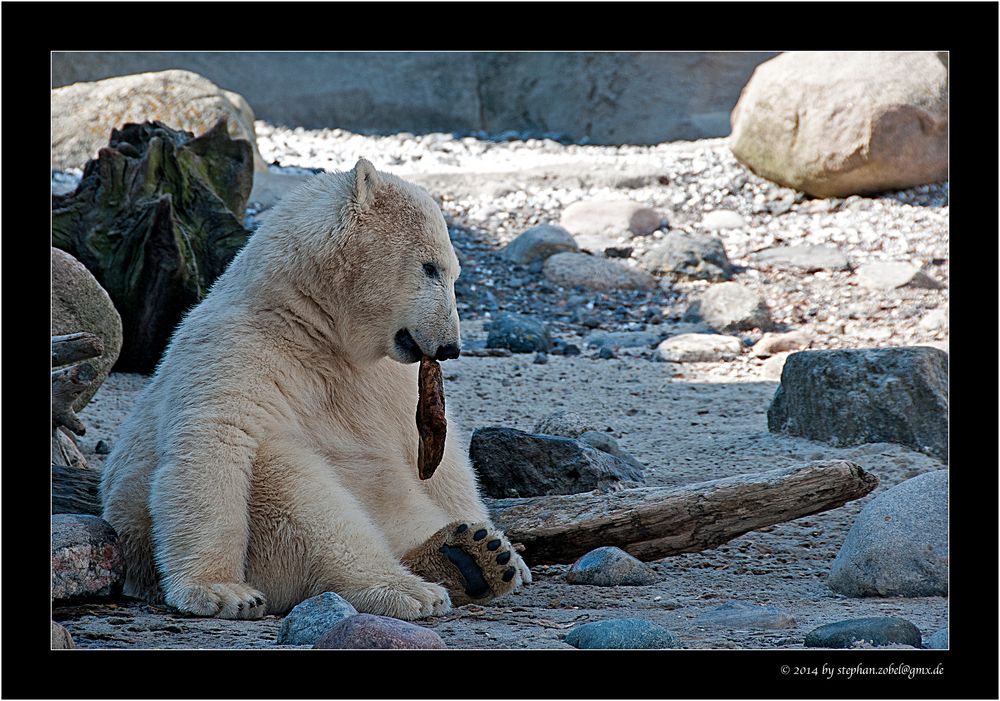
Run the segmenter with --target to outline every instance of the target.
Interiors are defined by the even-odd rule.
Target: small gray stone
[[[865,287],[882,290],[890,290],[902,287],[910,287],[930,289],[939,289],[945,287],[942,283],[931,277],[917,267],[905,262],[893,261],[895,262],[878,262],[870,263],[860,266],[855,272],[858,282]]]
[[[546,325],[541,321],[522,315],[504,312],[496,315],[490,325],[488,337],[486,343],[486,348],[504,348],[516,353],[547,352],[551,345],[551,338]]]
[[[514,429],[498,427],[478,428],[473,434],[470,444],[470,455],[481,489],[487,496],[495,498],[521,497],[577,493],[594,490],[611,491],[627,486],[633,486],[643,481],[642,471],[625,461],[595,449],[582,441],[550,435],[525,433]]]
[[[921,328],[930,331],[943,331],[947,332],[949,324],[949,310],[947,306],[943,306],[930,311],[922,317],[918,324]]]
[[[659,344],[656,351],[661,359],[668,362],[714,362],[734,359],[740,355],[742,346],[738,338],[728,335],[692,333],[670,337]]]
[[[766,331],[771,329],[773,325],[769,310],[760,295],[753,290],[735,282],[722,282],[710,286],[700,297],[688,307],[683,320],[690,322],[702,321],[715,330],[724,333],[731,333],[756,329]]]
[[[949,637],[947,628],[944,628],[936,632],[926,639],[923,646],[926,649],[949,649]]]
[[[57,514],[52,516],[51,560],[52,564],[52,599],[57,600],[81,597],[109,596],[120,593],[124,581],[125,563],[117,535],[110,525],[102,519],[92,515],[72,514]]]
[[[565,252],[556,254],[546,259],[543,268],[543,273],[548,280],[563,287],[580,287],[588,289],[604,291],[623,289],[643,290],[656,288],[656,280],[647,272],[605,258],[581,253]]]
[[[543,352],[537,352],[533,360],[533,364],[548,364],[548,355]]]
[[[389,617],[366,614],[357,614],[343,619],[337,623],[314,645],[314,649],[446,649],[444,642],[435,631],[404,621]]]
[[[648,348],[655,347],[661,340],[662,334],[654,332],[634,331],[612,332],[597,330],[588,334],[583,340],[585,346],[601,348],[607,347],[612,348],[616,347],[621,348],[644,347]]]
[[[796,627],[797,623],[793,616],[787,612],[774,607],[758,605],[743,601],[729,601],[721,605],[714,607],[700,614],[695,620],[696,625],[711,627],[721,627],[739,629],[780,629]]]
[[[641,619],[628,618],[626,619],[613,619],[588,623],[576,627],[566,636],[566,642],[579,649],[667,649],[680,647],[675,635],[660,625]]]
[[[799,269],[809,273],[820,270],[846,270],[850,268],[849,260],[845,254],[838,249],[827,246],[804,244],[781,246],[760,251],[755,257],[757,263],[762,266],[786,269]]]
[[[582,584],[606,587],[613,586],[641,586],[654,584],[657,580],[655,573],[644,563],[617,547],[607,546],[598,548],[587,553],[574,562],[566,576],[566,581],[571,584]]]
[[[309,598],[295,606],[283,619],[278,634],[277,643],[287,645],[313,645],[337,623],[346,617],[356,615],[357,611],[352,605],[337,594],[332,592],[325,593]]]
[[[523,265],[528,265],[534,262],[543,260],[556,253],[570,251],[578,251],[578,246],[572,235],[562,227],[548,224],[542,224],[526,230],[504,247],[501,254],[509,261]]]
[[[613,349],[606,346],[599,349],[598,353],[598,357],[602,359],[612,359],[616,357]]]
[[[640,261],[640,265],[649,272],[663,274],[674,278],[707,280],[711,281],[730,280],[733,276],[733,266],[729,260],[721,239],[709,236],[688,235],[677,232],[670,232],[656,245],[650,248]]]
[[[846,620],[821,626],[808,633],[804,641],[805,647],[849,648],[856,647],[858,643],[867,643],[874,646],[880,646],[896,644],[910,645],[919,648],[921,644],[921,635],[919,629],[907,620],[896,617],[874,617]]]
[[[948,596],[948,470],[936,470],[907,480],[884,492],[867,504],[855,521],[833,563],[829,580],[830,589],[847,596],[894,596],[905,597]]]
[[[881,442],[899,443],[947,461],[948,449],[948,354],[933,348],[919,346],[898,348],[821,350],[795,352],[788,357],[782,370],[781,383],[768,410],[768,430],[844,446]]]
[[[74,649],[75,645],[71,635],[61,624],[51,621],[51,642],[50,649]]]
[[[701,223],[702,228],[712,231],[726,229],[742,228],[746,226],[746,222],[739,213],[731,210],[716,210],[706,213],[703,217]]]
[[[577,413],[568,411],[560,411],[548,415],[537,421],[533,429],[533,433],[574,438],[579,438],[584,432],[595,431],[600,431],[596,424]]]

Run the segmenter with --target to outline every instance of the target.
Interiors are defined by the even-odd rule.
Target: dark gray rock
[[[337,623],[347,617],[357,615],[357,611],[352,605],[334,592],[326,592],[317,596],[311,597],[297,605],[283,618],[276,643],[290,645],[313,645]]]
[[[649,249],[640,261],[640,265],[649,272],[662,274],[681,279],[694,279],[714,281],[731,280],[733,276],[733,267],[727,255],[721,240],[711,236],[689,235],[670,231],[661,242]]]
[[[850,266],[847,256],[840,250],[832,247],[819,245],[799,244],[800,245],[780,246],[760,251],[755,257],[756,262],[762,266],[783,269],[797,269],[807,272],[813,272],[821,270],[847,270]]]
[[[486,348],[505,348],[517,353],[547,352],[551,345],[551,338],[545,323],[527,316],[509,313],[500,313],[495,316],[490,325]]]
[[[600,348],[596,356],[601,359],[614,359],[616,356],[614,350],[611,348],[607,346]]]
[[[743,601],[729,601],[721,605],[714,607],[700,614],[694,621],[698,626],[731,628],[740,629],[780,629],[796,627],[797,623],[793,616],[787,612],[774,607],[758,605]]]
[[[446,645],[435,631],[398,619],[367,614],[357,614],[344,619],[337,623],[315,644],[314,649],[446,649]]]
[[[866,643],[873,646],[880,646],[898,644],[910,645],[919,648],[921,644],[921,635],[919,629],[909,621],[896,617],[874,617],[846,620],[821,626],[806,635],[804,643],[805,647],[849,648],[856,647],[855,643]]]
[[[789,355],[782,370],[781,383],[768,410],[768,425],[771,432],[780,432],[841,446],[880,442],[899,443],[946,461],[948,450],[948,354],[935,348],[916,347],[803,351]]]
[[[537,352],[533,360],[533,364],[548,364],[548,355],[543,352]]]
[[[690,304],[683,317],[683,321],[692,323],[703,322],[715,330],[724,333],[731,333],[756,329],[764,331],[770,330],[774,325],[768,307],[758,293],[736,282],[722,282],[710,286],[699,298]]]
[[[595,490],[609,491],[643,482],[642,472],[625,461],[600,451],[581,441],[569,438],[540,434],[531,434],[513,429],[500,427],[479,428],[473,434],[470,445],[470,456],[482,490],[489,497],[499,498],[570,494]]]
[[[944,628],[936,632],[926,639],[923,646],[926,649],[948,649],[949,645],[949,637],[947,628]]]
[[[641,619],[627,618],[629,619],[614,619],[587,623],[573,629],[566,637],[566,643],[580,649],[666,649],[679,647],[679,643],[675,635],[660,625]]]
[[[578,559],[567,572],[566,581],[571,584],[582,584],[606,587],[613,586],[641,586],[654,584],[657,580],[655,572],[647,565],[618,547],[608,546],[590,551]]]
[[[548,224],[542,224],[526,230],[504,247],[501,254],[509,261],[523,265],[529,265],[537,261],[541,261],[556,253],[570,251],[578,251],[578,246],[572,235],[562,227]]]
[[[51,561],[52,567],[52,600],[60,600],[81,597],[111,596],[120,593],[124,581],[125,561],[116,533],[109,524],[97,516],[76,514],[57,514],[52,517]]]
[[[851,528],[832,566],[828,585],[836,592],[851,597],[874,596],[922,597],[924,596],[948,596],[948,470],[935,470],[907,480],[884,492],[866,505]]]
[[[586,431],[577,436],[580,440],[601,451],[618,458],[631,465],[640,472],[645,469],[645,466],[628,453],[622,449],[614,438],[607,433],[596,431]]]

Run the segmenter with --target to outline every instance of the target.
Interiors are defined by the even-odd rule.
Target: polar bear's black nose
[[[460,353],[460,347],[456,344],[446,344],[448,345],[439,346],[435,355],[435,360],[440,360],[455,359],[459,357]]]

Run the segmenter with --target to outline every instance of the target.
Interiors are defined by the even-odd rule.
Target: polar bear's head
[[[387,356],[401,363],[415,363],[423,356],[442,359],[459,357],[460,335],[454,285],[460,269],[441,210],[426,191],[391,174],[378,172],[366,159],[360,159],[352,171],[319,176],[280,204],[268,220],[291,234],[285,256],[299,262],[291,265],[297,272],[307,267],[313,272],[297,275],[296,285],[304,288],[331,316],[344,351],[360,362],[370,362]],[[285,217],[284,227],[276,222]]]

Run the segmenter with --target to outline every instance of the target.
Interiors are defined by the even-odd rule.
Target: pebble
[[[581,584],[605,587],[616,586],[639,586],[655,584],[657,580],[656,574],[649,566],[617,547],[607,546],[590,551],[573,563],[566,576],[566,581],[571,584]]]
[[[108,442],[103,440],[99,440],[96,444],[94,449],[97,454],[105,455],[110,454],[111,450],[111,446]]]
[[[447,647],[441,638],[435,631],[404,621],[389,617],[366,614],[356,614],[343,619],[337,623],[314,645],[314,649],[446,649]]]
[[[807,634],[804,641],[805,647],[846,648],[857,647],[856,643],[863,642],[876,646],[900,644],[921,648],[921,635],[919,629],[909,621],[896,617],[874,617],[845,620],[821,626]]]
[[[704,215],[701,221],[702,228],[712,231],[723,229],[737,229],[745,227],[746,223],[742,216],[737,212],[730,210],[715,210]]]
[[[866,505],[853,524],[832,565],[829,580],[831,590],[846,596],[915,597],[948,596],[948,470],[934,470],[909,479],[882,493]]]
[[[352,605],[337,594],[332,592],[325,593],[309,598],[295,606],[283,619],[278,634],[277,643],[284,645],[313,645],[337,623],[346,617],[357,615],[357,611]]]
[[[684,316],[684,320],[690,322],[702,321],[718,332],[729,333],[758,329],[765,331],[774,327],[770,311],[759,293],[750,288],[735,282],[724,282],[711,285],[696,301],[690,304]]]
[[[742,346],[739,339],[732,336],[716,334],[690,333],[671,337],[666,339],[659,344],[656,350],[658,357],[664,361],[678,363],[701,362],[715,362],[735,359],[741,354]]]
[[[576,627],[566,636],[566,642],[579,649],[670,649],[680,647],[678,639],[673,633],[659,625],[643,619],[625,618],[591,622]]]
[[[793,616],[785,611],[774,607],[758,605],[743,601],[729,601],[721,605],[714,607],[702,613],[695,619],[694,623],[701,626],[720,627],[740,629],[780,629],[797,627],[797,623]]]
[[[866,287],[879,290],[891,290],[903,287],[909,287],[929,289],[941,289],[944,285],[928,275],[919,268],[906,262],[890,261],[868,263],[857,268],[855,274],[859,283]]]
[[[605,347],[600,348],[598,352],[597,357],[601,359],[614,359],[616,356],[614,350],[607,346],[603,346]]]
[[[537,365],[542,365],[548,363],[548,355],[543,352],[537,352],[532,362]]]

